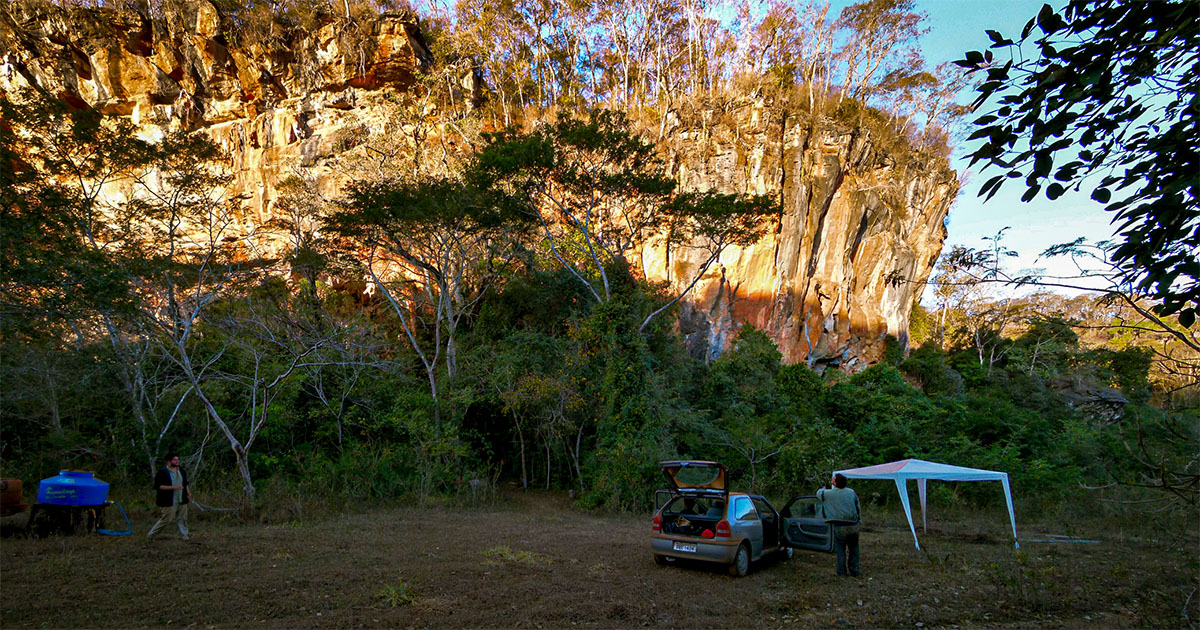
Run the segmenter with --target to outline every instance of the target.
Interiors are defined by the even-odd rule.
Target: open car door
[[[800,495],[792,498],[779,513],[784,523],[783,542],[787,547],[827,552],[833,552],[832,528],[824,519],[822,502],[815,495]]]

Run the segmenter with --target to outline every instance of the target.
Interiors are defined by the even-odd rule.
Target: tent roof
[[[1007,473],[949,465],[916,459],[906,459],[893,462],[858,468],[837,471],[848,478],[869,479],[932,479],[950,481],[970,481],[1007,479]]]
[[[929,479],[948,481],[970,481],[999,480],[1003,485],[1015,546],[1019,548],[1017,537],[1010,485],[1007,473],[949,465],[916,459],[906,459],[899,461],[858,468],[835,471],[849,478],[868,479],[891,479],[896,484],[909,526],[914,538],[914,545],[920,550],[912,517],[907,487],[908,480],[913,479],[917,481],[923,518],[926,504],[926,486]]]

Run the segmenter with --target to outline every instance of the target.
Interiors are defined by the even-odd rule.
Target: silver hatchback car
[[[689,460],[660,462],[660,467],[670,486],[659,495],[664,501],[654,515],[651,534],[651,547],[656,562],[662,565],[673,559],[700,560],[728,565],[731,576],[745,576],[752,563],[773,553],[789,558],[795,548],[827,552],[833,551],[831,529],[821,517],[819,504],[813,496],[798,496],[790,500],[783,511],[777,511],[763,496],[728,491],[726,485],[727,468],[718,462]]]

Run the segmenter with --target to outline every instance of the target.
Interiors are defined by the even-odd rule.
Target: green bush
[[[945,394],[958,394],[962,392],[964,384],[962,376],[948,364],[946,353],[939,347],[932,343],[928,343],[910,353],[909,358],[901,363],[900,368],[906,374],[917,379],[923,391],[928,395]]]

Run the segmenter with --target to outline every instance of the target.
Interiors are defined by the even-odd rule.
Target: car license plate
[[[695,553],[697,550],[697,544],[691,544],[678,542],[674,542],[673,547],[674,551],[686,552]]]

